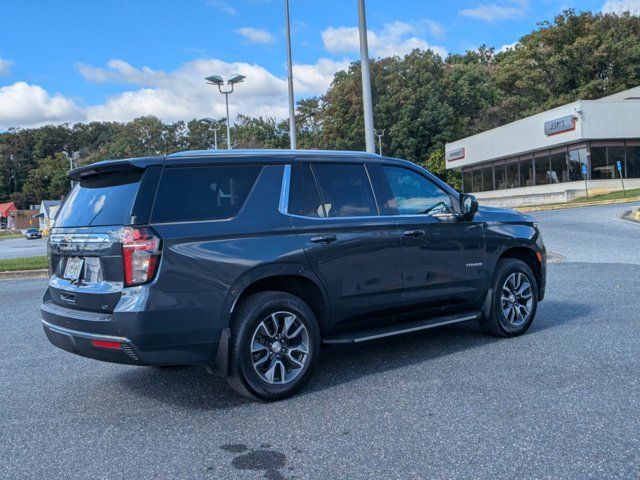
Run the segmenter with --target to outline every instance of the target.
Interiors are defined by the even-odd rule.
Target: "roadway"
[[[47,251],[46,242],[44,238],[28,240],[23,237],[20,238],[0,239],[0,259],[28,257],[46,255]]]
[[[529,333],[513,340],[485,337],[473,323],[357,346],[324,350],[317,376],[299,396],[275,404],[253,403],[235,394],[225,383],[197,368],[157,369],[112,365],[78,357],[51,347],[41,330],[38,306],[46,279],[0,281],[0,409],[0,478],[111,478],[241,479],[500,478],[639,478],[640,465],[640,226],[616,218],[623,205],[535,213],[550,250],[567,258],[549,267],[547,296]]]

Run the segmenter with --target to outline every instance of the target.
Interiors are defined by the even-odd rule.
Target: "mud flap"
[[[486,296],[481,308],[482,312],[482,317],[480,321],[483,322],[490,318],[491,314],[492,305],[493,299],[493,289],[488,289]]]
[[[231,329],[225,327],[221,332],[215,359],[215,363],[211,366],[207,366],[208,373],[224,378],[228,375],[230,330]]]

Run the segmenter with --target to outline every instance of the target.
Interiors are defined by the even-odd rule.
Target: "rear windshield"
[[[152,217],[153,222],[169,222],[225,219],[233,217],[237,214],[245,202],[250,191],[260,171],[261,166],[245,165],[231,166],[173,167],[164,169],[157,194]]]
[[[97,226],[121,225],[130,223],[132,209],[138,191],[141,175],[139,171],[111,173],[93,176],[83,180],[75,186],[63,204],[55,219],[55,227]]]

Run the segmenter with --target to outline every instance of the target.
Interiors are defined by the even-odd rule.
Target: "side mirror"
[[[461,213],[464,218],[468,219],[472,219],[478,210],[478,202],[475,196],[470,194],[464,194],[464,193],[460,195],[460,201]]]

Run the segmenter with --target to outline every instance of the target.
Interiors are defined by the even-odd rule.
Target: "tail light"
[[[150,229],[144,228],[138,228],[124,227],[121,231],[121,239],[122,245],[125,286],[133,286],[143,284],[152,280],[156,271],[160,255],[160,238],[154,235]]]

